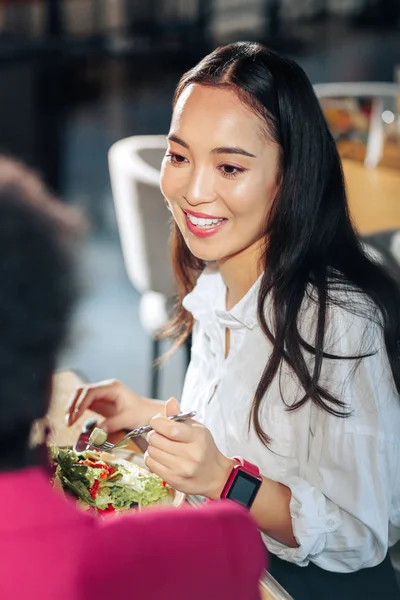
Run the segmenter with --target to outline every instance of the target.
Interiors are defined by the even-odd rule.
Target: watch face
[[[251,506],[256,496],[258,490],[261,484],[261,481],[248,473],[238,469],[235,478],[226,496],[226,498],[237,502],[247,507]]]

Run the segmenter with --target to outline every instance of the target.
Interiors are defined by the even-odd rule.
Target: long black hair
[[[400,337],[400,293],[396,283],[383,268],[368,258],[353,227],[349,213],[340,157],[309,79],[296,63],[275,53],[256,43],[240,42],[216,49],[182,77],[176,89],[174,104],[187,86],[194,84],[232,89],[243,102],[264,118],[267,132],[280,147],[280,188],[269,215],[265,230],[265,249],[262,259],[263,274],[258,296],[258,320],[263,331],[272,344],[273,349],[256,390],[250,417],[260,439],[267,445],[269,440],[260,423],[260,409],[266,392],[285,361],[298,379],[303,389],[302,397],[288,408],[293,411],[310,400],[329,413],[342,417],[348,415],[344,403],[319,384],[323,358],[361,360],[367,353],[344,357],[327,354],[324,350],[329,306],[335,302],[348,310],[357,311],[354,302],[350,304],[331,292],[338,289],[351,290],[370,300],[376,309],[376,320],[383,329],[385,344],[396,387],[400,391],[399,341]],[[191,332],[193,317],[182,307],[182,299],[192,289],[205,264],[190,253],[178,228],[174,223],[171,240],[172,261],[178,289],[177,312],[165,332],[176,337],[176,345],[181,344]],[[313,343],[304,339],[299,330],[299,313],[311,285],[316,301],[316,325]],[[273,325],[267,323],[265,306],[268,295],[273,301]],[[358,310],[365,310],[365,303],[360,302]],[[306,361],[307,354],[312,355],[313,361]]]

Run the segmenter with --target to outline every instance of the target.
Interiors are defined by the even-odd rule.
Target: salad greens
[[[85,505],[93,508],[99,512],[105,511],[124,510],[134,507],[140,507],[159,502],[168,497],[169,488],[161,478],[134,464],[105,453],[89,450],[79,453],[71,449],[64,449],[53,447],[50,450],[50,458],[55,467],[55,478],[59,479],[64,490],[78,498]]]

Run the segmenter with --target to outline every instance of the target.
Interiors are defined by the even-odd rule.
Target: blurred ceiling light
[[[393,112],[389,110],[385,110],[382,114],[382,119],[385,123],[390,124],[394,122],[395,118],[395,116]]]

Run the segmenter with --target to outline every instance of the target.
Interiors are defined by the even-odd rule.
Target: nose
[[[206,169],[198,169],[192,172],[187,184],[184,195],[188,203],[192,206],[197,206],[201,204],[206,204],[214,202],[217,196],[215,189],[213,173]]]

